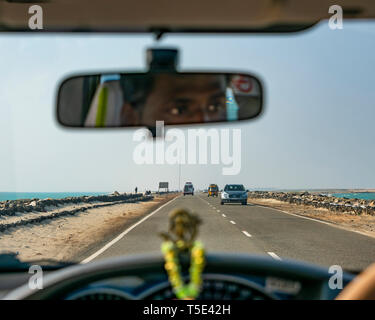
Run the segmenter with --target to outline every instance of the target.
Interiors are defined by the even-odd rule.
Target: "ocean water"
[[[371,200],[375,200],[375,193],[371,192],[361,192],[359,193],[333,193],[332,196],[333,196],[341,198],[348,198],[352,199],[356,198],[359,199]]]
[[[107,194],[109,194],[109,192],[35,192],[0,192],[0,201],[10,200],[25,199],[31,199],[35,198],[42,199],[50,198],[55,199],[59,199],[68,197],[91,196]]]

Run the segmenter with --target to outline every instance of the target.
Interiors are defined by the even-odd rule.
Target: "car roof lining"
[[[187,33],[202,32],[235,32],[292,32],[304,30],[311,27],[323,19],[327,19],[331,16],[327,9],[334,3],[326,0],[266,0],[262,1],[252,0],[188,0],[136,0],[38,0],[0,0],[0,31],[18,31],[41,32],[41,30],[29,30],[28,21],[31,15],[28,11],[30,6],[35,4],[40,5],[43,10],[43,32],[153,32],[161,34],[165,32],[182,32]],[[343,7],[344,19],[375,19],[375,0],[343,0],[339,4]]]

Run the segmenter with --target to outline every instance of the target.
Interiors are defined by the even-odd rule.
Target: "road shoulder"
[[[375,238],[375,216],[365,214],[359,215],[355,215],[344,212],[334,212],[324,208],[317,208],[310,206],[293,204],[273,199],[267,199],[249,198],[248,201],[253,204],[275,209],[283,212],[296,215],[305,218],[313,219],[319,222],[328,223],[333,226]]]
[[[43,222],[11,228],[1,233],[0,242],[0,246],[2,251],[18,252],[20,260],[46,260],[50,259],[64,261],[70,261],[79,262],[106,243],[114,238],[125,229],[176,196],[176,194],[157,196],[152,200],[145,202],[127,203],[115,204],[111,206],[90,209],[75,214],[42,221]]]

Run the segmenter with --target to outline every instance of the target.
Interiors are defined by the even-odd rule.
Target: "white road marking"
[[[114,239],[108,243],[99,250],[82,261],[81,260],[81,264],[87,263],[94,259],[105,251],[120,240],[133,229],[140,224],[152,216],[164,207],[172,202],[181,196],[176,196],[178,197],[174,198],[161,206],[136,223],[134,224],[119,235]]]
[[[282,260],[278,255],[273,252],[267,252],[270,256],[276,260]]]
[[[224,217],[226,217],[226,215],[224,214],[221,215]]]
[[[252,237],[251,234],[250,234],[246,231],[242,231],[243,235],[244,234],[248,237]]]
[[[230,223],[235,224],[237,224],[233,221],[230,221]]]
[[[208,201],[204,199],[199,196],[198,197],[198,198],[205,202],[210,206],[212,205],[208,202]]]
[[[292,216],[300,218],[317,222],[328,225],[334,226],[333,224],[325,221],[319,220],[312,218],[295,214],[278,209],[265,206],[261,205],[255,205],[257,206],[281,212]]]

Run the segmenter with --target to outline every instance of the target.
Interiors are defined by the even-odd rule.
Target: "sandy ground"
[[[315,208],[311,206],[292,204],[273,199],[265,199],[249,198],[249,203],[251,203],[266,206],[291,213],[324,221],[329,222],[345,229],[353,231],[358,231],[375,238],[375,216],[363,214],[364,215],[356,215],[348,213],[335,212],[322,208]]]
[[[164,195],[162,196],[156,196],[153,200],[146,202],[119,204],[111,206],[91,209],[73,216],[67,216],[44,221],[39,223],[16,227],[0,233],[0,251],[5,251],[18,252],[20,260],[37,260],[50,259],[62,261],[77,261],[77,257],[90,250],[91,247],[107,238],[114,237],[120,232],[137,220],[167,201],[176,196],[174,195]]]

